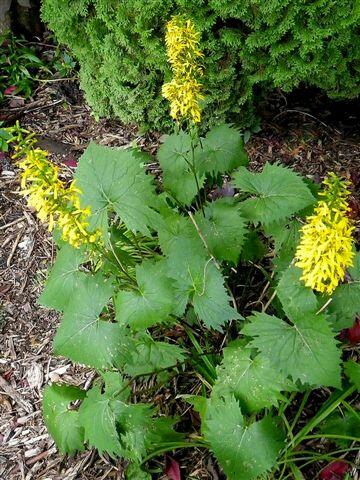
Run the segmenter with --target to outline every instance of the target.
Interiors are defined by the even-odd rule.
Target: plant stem
[[[358,437],[349,436],[345,435],[329,434],[315,434],[313,435],[307,435],[303,438],[304,440],[322,438],[337,439],[341,439],[353,441],[358,442],[360,441],[360,436]]]
[[[159,448],[147,456],[142,462],[143,465],[145,463],[154,457],[166,452],[181,448],[196,448],[194,447],[203,448],[207,448],[207,444],[204,442],[194,442],[188,441],[190,442],[182,442],[171,444],[169,444]]]
[[[207,356],[203,351],[199,343],[196,339],[190,327],[185,326],[184,328],[188,336],[195,348],[199,355],[203,356],[203,361],[206,366],[206,372],[205,369],[203,373],[207,373],[206,377],[208,381],[212,384],[214,383],[217,377],[216,370],[212,363],[210,361],[207,357]]]
[[[137,285],[137,283],[134,279],[128,272],[126,268],[124,266],[116,253],[112,244],[110,240],[109,239],[109,244],[111,251],[113,254],[120,268],[120,269],[128,279],[136,285]]]
[[[190,211],[188,211],[188,214],[196,230],[206,249],[217,269],[221,272],[221,267],[211,252],[209,248],[205,238],[201,231],[201,230],[196,221],[194,217]],[[224,278],[224,282],[232,301],[234,309],[237,310],[237,306],[235,298],[226,280]]]
[[[311,392],[309,391],[305,393],[302,399],[302,401],[298,410],[291,425],[291,430],[293,430],[295,426],[303,411],[308,399]]]
[[[310,420],[298,433],[289,444],[288,446],[295,447],[301,443],[308,434],[311,431],[338,407],[342,402],[346,398],[350,395],[356,390],[356,386],[351,386],[344,392],[327,406],[323,411],[321,411]]]

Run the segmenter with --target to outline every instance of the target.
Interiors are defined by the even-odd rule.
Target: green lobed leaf
[[[357,389],[360,393],[360,364],[352,360],[348,360],[344,365],[344,369],[347,376],[353,384]]]
[[[126,386],[126,382],[114,372],[102,374],[105,381],[105,388],[103,393],[97,384],[89,390],[79,409],[79,420],[84,429],[84,439],[91,446],[97,448],[100,454],[106,452],[113,457],[119,456],[139,464],[149,451],[160,449],[162,445],[174,444],[184,437],[173,430],[175,420],[167,417],[153,418],[154,411],[152,407],[141,403],[127,405],[126,400],[129,394],[129,390]]]
[[[99,453],[107,452],[111,456],[121,456],[127,459],[139,461],[146,452],[145,447],[145,438],[146,430],[151,423],[153,411],[149,406],[143,404],[129,405],[125,402],[129,394],[129,390],[126,386],[126,382],[112,371],[111,374],[103,374],[105,385],[104,393],[102,393],[99,385],[95,385],[88,391],[79,411],[79,417],[81,424],[84,428],[84,436],[89,445],[98,449]]]
[[[309,189],[301,178],[294,172],[284,167],[277,164],[272,165],[267,163],[261,173],[253,173],[249,171],[244,167],[240,167],[234,175],[234,180],[235,186],[245,193],[249,193],[253,196],[240,203],[243,216],[255,223],[259,222],[266,225],[289,217],[314,202],[315,200]]]
[[[349,268],[348,272],[349,272],[351,278],[349,283],[341,284],[336,288],[331,297],[331,301],[328,308],[329,313],[334,315],[334,321],[333,325],[335,330],[339,331],[343,329],[350,328],[353,324],[355,319],[360,313],[360,253],[358,252],[354,258],[353,266]]]
[[[79,412],[79,416],[80,422],[84,429],[85,441],[92,447],[96,447],[100,454],[107,452],[110,456],[115,457],[122,454],[123,450],[119,438],[116,426],[116,416],[114,407],[115,403],[119,401],[113,399],[107,395],[102,394],[99,386],[97,384],[87,392],[86,397],[80,407]]]
[[[242,333],[253,338],[249,345],[259,350],[261,355],[268,359],[276,370],[292,377],[293,382],[299,380],[303,385],[320,386],[333,386],[337,388],[341,387],[340,351],[331,328],[324,315],[316,315],[308,313],[297,319],[295,323],[291,325],[276,317],[257,312],[250,318],[250,322],[243,328]]]
[[[225,124],[213,127],[201,141],[203,150],[198,154],[197,159],[199,163],[199,171],[202,173],[211,173],[213,174],[229,172],[240,166],[244,166],[248,165],[248,158],[244,146],[243,138],[239,131],[230,125]]]
[[[183,252],[186,251],[200,255],[207,256],[204,245],[189,217],[182,216],[172,210],[163,211],[164,223],[158,230],[158,235],[160,247],[164,255],[174,257],[178,256],[183,257]]]
[[[197,194],[197,186],[194,174],[192,170],[192,155],[191,136],[182,131],[178,133],[174,134],[165,137],[164,141],[158,150],[157,157],[163,172],[163,182],[164,188],[170,192],[179,202],[190,205]],[[201,189],[204,183],[205,177],[196,170],[199,186]]]
[[[334,315],[333,327],[337,331],[348,328],[352,326],[357,315],[360,314],[360,284],[342,284],[337,287],[333,293],[328,308],[328,312]]]
[[[228,321],[242,318],[233,307],[229,305],[231,299],[228,294],[224,284],[224,278],[212,262],[208,262],[203,265],[202,278],[198,277],[193,284],[194,288],[192,302],[196,315],[201,319],[208,328],[212,328],[221,331],[224,324]]]
[[[195,216],[195,220],[204,238],[211,253],[219,260],[225,260],[237,264],[244,243],[246,232],[246,220],[242,218],[239,210],[239,206],[234,199],[228,198],[221,198],[209,204],[205,208],[205,218],[200,212]]]
[[[59,450],[63,454],[73,454],[77,451],[84,451],[84,431],[79,421],[79,415],[77,410],[70,408],[71,403],[77,400],[82,400],[85,396],[85,392],[76,387],[65,385],[53,385],[45,387],[43,398],[43,411],[45,424],[49,432],[53,438]]]
[[[250,425],[246,425],[239,405],[234,396],[223,399],[211,399],[206,412],[205,432],[205,438],[209,443],[212,451],[229,480],[251,480],[267,473],[276,465],[276,459],[283,445],[283,435],[271,417],[266,417],[261,420]]]
[[[38,303],[47,307],[60,311],[64,311],[74,291],[78,289],[79,285],[86,277],[86,273],[79,270],[79,267],[86,259],[83,248],[77,249],[66,243],[59,251],[54,264],[46,281],[44,289],[38,300]]]
[[[135,343],[135,347],[127,359],[124,368],[125,373],[131,376],[143,375],[157,372],[160,370],[172,367],[175,367],[178,362],[183,362],[185,358],[185,352],[179,346],[159,341],[154,341],[150,335],[146,335]]]
[[[54,351],[56,355],[63,355],[74,361],[100,369],[118,365],[122,358],[122,351],[126,346],[127,339],[123,337],[121,327],[116,323],[111,323],[105,319],[99,318],[102,311],[108,303],[113,291],[113,287],[110,281],[106,279],[98,272],[96,275],[88,275],[83,278],[71,296],[63,318],[54,340]]]
[[[229,304],[230,298],[224,285],[224,279],[221,273],[217,269],[211,259],[196,255],[193,253],[189,255],[189,251],[179,251],[178,255],[169,257],[167,264],[169,271],[169,276],[173,278],[178,303],[185,307],[189,300],[192,302],[196,314],[201,321],[209,328],[221,331],[221,328],[227,321],[238,318],[243,318]]]
[[[98,145],[91,143],[81,157],[75,176],[77,185],[82,192],[81,201],[82,206],[91,208],[90,226],[93,230],[99,228],[106,234],[108,226],[108,212],[116,212],[128,229],[149,235],[149,227],[156,227],[160,221],[160,215],[152,208],[157,206],[157,200],[152,182],[152,177],[146,174],[143,164],[145,157],[134,149],[116,149]]]
[[[101,376],[105,384],[105,388],[104,392],[107,398],[115,397],[125,402],[128,399],[131,392],[127,382],[122,376],[119,372],[111,371],[107,371],[105,372],[101,372]]]
[[[188,403],[192,405],[193,409],[199,414],[202,424],[205,425],[207,408],[210,400],[207,398],[203,396],[184,394],[186,395],[181,395],[180,397]]]
[[[117,294],[115,302],[116,312],[116,318],[119,323],[123,325],[127,324],[134,330],[138,330],[145,329],[157,323],[166,322],[170,321],[170,315],[173,311],[174,293],[171,280],[166,276],[163,262],[154,262],[147,260],[136,266],[136,278],[139,291],[121,291]]]
[[[284,311],[289,318],[293,320],[300,318],[308,313],[315,314],[319,309],[318,301],[316,296],[311,288],[305,286],[303,282],[300,279],[302,272],[298,267],[290,266],[283,273],[278,284],[276,291],[279,298],[282,304]]]
[[[120,432],[120,439],[122,447],[121,456],[127,459],[137,461],[141,461],[146,454],[147,438],[149,431],[153,425],[153,421],[152,416],[154,412],[151,406],[139,403],[130,405],[120,402],[116,402],[114,405],[118,427]]]
[[[267,246],[264,244],[256,230],[250,229],[247,232],[244,243],[242,249],[241,256],[241,260],[246,262],[249,261],[256,262],[264,257],[268,250]]]
[[[218,395],[233,394],[240,403],[242,410],[250,414],[278,404],[279,400],[285,400],[281,392],[293,389],[291,384],[284,374],[274,369],[271,363],[266,357],[258,355],[252,355],[251,349],[246,348],[242,345],[238,345],[236,343],[224,349],[224,356],[221,365],[217,367],[217,379],[212,391],[212,395]]]

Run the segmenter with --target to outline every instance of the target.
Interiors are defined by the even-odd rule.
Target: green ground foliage
[[[169,107],[161,95],[161,84],[171,76],[166,60],[164,40],[164,26],[173,14],[180,12],[193,19],[202,36],[205,73],[203,78],[206,94],[203,117],[212,123],[230,120],[247,125],[253,120],[253,93],[279,87],[285,91],[290,91],[302,83],[321,88],[332,98],[342,99],[357,97],[360,91],[360,39],[358,33],[360,17],[360,4],[354,0],[269,0],[265,2],[255,0],[43,0],[42,16],[55,33],[59,42],[66,44],[79,62],[81,83],[89,103],[97,115],[118,117],[125,122],[133,122],[152,128],[163,128],[170,120],[165,120]]]

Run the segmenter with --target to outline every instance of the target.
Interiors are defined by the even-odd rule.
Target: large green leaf
[[[202,141],[203,151],[198,155],[199,169],[201,173],[219,173],[230,172],[240,166],[246,166],[248,163],[248,158],[244,146],[242,136],[237,129],[225,124],[213,127]]]
[[[352,326],[357,315],[360,314],[360,283],[350,283],[348,284],[342,284],[337,287],[333,293],[331,301],[328,308],[329,313],[334,315],[334,320],[333,325],[335,330],[338,331],[348,328]]]
[[[96,385],[88,391],[84,400],[79,410],[79,416],[81,424],[84,428],[85,434],[85,441],[92,447],[96,447],[100,454],[105,452],[114,457],[122,454],[122,448],[116,426],[116,415],[114,407],[115,403],[121,401],[113,399],[107,395],[101,393],[100,386]]]
[[[182,216],[172,210],[168,210],[163,212],[164,222],[158,230],[158,234],[160,247],[164,255],[175,257],[179,256],[183,257],[184,250],[193,254],[206,256],[206,253],[204,245],[189,217]]]
[[[78,289],[79,284],[83,281],[86,276],[85,272],[80,272],[79,265],[85,261],[85,254],[82,248],[77,249],[66,243],[59,251],[54,264],[46,281],[44,289],[38,301],[41,305],[61,311],[65,309],[74,291]]]
[[[145,234],[149,234],[149,226],[154,227],[160,222],[160,215],[151,208],[157,205],[157,200],[151,177],[146,174],[143,164],[145,157],[133,149],[116,149],[98,145],[91,143],[81,157],[75,176],[78,187],[82,190],[81,202],[83,206],[90,206],[92,211],[91,222],[91,229],[99,228],[106,232],[108,224],[108,212],[116,212],[130,230],[139,231]]]
[[[279,282],[276,290],[283,307],[284,311],[289,318],[295,320],[307,314],[307,313],[314,314],[318,311],[319,307],[317,298],[312,289],[304,285],[300,278],[302,274],[301,269],[294,266],[289,266],[283,273]]]
[[[260,351],[262,356],[268,359],[274,368],[281,372],[292,377],[293,381],[299,380],[302,384],[314,386],[333,386],[339,388],[341,384],[340,351],[331,328],[324,315],[305,314],[291,325],[275,317],[262,313],[255,313],[250,319],[250,323],[243,328],[242,333],[253,338],[250,345]]]
[[[332,299],[328,308],[329,313],[333,314],[335,319],[334,322],[334,327],[336,331],[339,331],[346,328],[350,328],[353,324],[356,317],[360,312],[360,253],[358,252],[355,256],[353,266],[349,268],[350,279],[349,283],[339,285],[332,294]]]
[[[86,396],[84,391],[76,387],[65,385],[58,385],[54,384],[45,388],[43,398],[43,408],[44,420],[47,428],[54,440],[59,450],[63,454],[73,454],[77,451],[84,451],[84,430],[80,424],[78,411],[70,408],[72,402],[83,399]]]
[[[154,411],[150,405],[141,403],[128,405],[117,401],[114,405],[116,413],[117,425],[118,423],[120,434],[120,439],[122,446],[122,451],[121,455],[125,458],[137,461],[140,461],[146,455],[147,447],[147,439],[150,431],[154,424],[154,420],[152,417]]]
[[[167,321],[169,321],[169,317],[173,310],[174,296],[174,291],[171,284],[171,280],[165,275],[164,266],[164,262],[154,262],[147,260],[136,266],[136,276],[138,287],[138,291],[120,291],[117,295],[115,303],[116,309],[116,318],[119,323],[130,325],[133,330],[145,329],[155,324]]]
[[[300,177],[294,172],[282,166],[276,164],[272,165],[267,163],[261,173],[253,173],[249,171],[244,167],[240,167],[234,176],[235,186],[243,192],[253,195],[241,203],[241,210],[244,217],[255,223],[259,222],[266,225],[289,217],[314,202],[315,200],[309,189]]]
[[[203,236],[210,251],[217,259],[230,261],[236,264],[238,260],[245,239],[246,229],[246,220],[241,217],[238,204],[233,199],[227,198],[223,198],[210,203],[205,208],[205,218],[200,212],[196,215],[195,220]]]
[[[292,389],[290,383],[284,374],[274,369],[268,359],[263,356],[250,354],[252,350],[236,343],[224,349],[224,357],[221,364],[217,369],[217,379],[213,389],[212,395],[224,395],[228,393],[233,394],[240,403],[243,410],[249,413],[253,413],[277,404],[279,400],[285,400],[281,392]]]
[[[106,452],[113,457],[119,456],[138,462],[145,456],[147,439],[152,434],[156,421],[152,418],[153,410],[149,405],[141,404],[125,404],[123,391],[116,393],[112,387],[113,383],[111,378],[111,385],[107,385],[103,394],[98,384],[88,391],[85,399],[79,409],[79,418],[85,432],[84,436],[89,445],[97,448],[100,453]]]
[[[166,368],[175,367],[178,362],[183,362],[185,358],[185,353],[179,346],[159,341],[154,341],[148,334],[135,343],[135,347],[127,359],[124,369],[125,373],[131,376],[142,375],[154,373]]]
[[[224,278],[212,262],[203,263],[203,270],[197,273],[201,275],[194,279],[193,288],[194,286],[192,301],[196,315],[204,322],[207,327],[222,331],[220,327],[230,320],[243,318],[229,304],[231,299],[224,285]]]
[[[182,439],[183,435],[175,432],[172,428],[176,420],[170,418],[153,418],[154,411],[152,407],[146,404],[139,403],[135,404],[127,404],[126,402],[129,391],[124,380],[113,372],[102,374],[105,381],[105,388],[103,394],[99,385],[93,386],[87,393],[85,398],[79,409],[79,420],[84,429],[84,439],[91,446],[97,448],[100,453],[106,452],[113,457],[118,456],[140,463],[148,451],[160,448],[163,444],[168,445]]]
[[[163,182],[164,188],[170,192],[178,201],[187,205],[191,204],[197,193],[197,187],[201,188],[204,183],[205,177],[196,170],[198,185],[197,186],[195,176],[193,170],[193,165],[191,141],[190,135],[180,130],[179,133],[166,136],[158,151],[157,157],[163,172]]]
[[[210,258],[203,257],[187,251],[179,251],[177,256],[171,256],[167,263],[169,271],[169,275],[174,279],[174,286],[178,303],[185,307],[188,301],[192,301],[196,315],[202,320],[207,327],[222,331],[221,328],[228,320],[239,318],[243,318],[229,304],[230,298],[224,285],[224,279],[221,273],[219,272]]]
[[[251,480],[267,473],[276,465],[276,459],[283,445],[283,435],[271,417],[266,417],[261,420],[250,425],[246,425],[238,403],[232,395],[222,400],[218,398],[211,400],[207,409],[205,427],[205,439],[209,442],[210,447],[229,480]]]
[[[105,280],[100,273],[93,275],[88,275],[78,284],[77,288],[72,294],[54,341],[54,348],[55,354],[65,356],[76,362],[82,363],[100,369],[119,364],[126,339],[123,337],[121,327],[116,323],[112,323],[99,317],[102,311],[107,304],[113,292],[113,287],[110,281]]]

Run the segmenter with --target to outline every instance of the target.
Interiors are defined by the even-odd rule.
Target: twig
[[[57,451],[56,447],[53,447],[45,451],[30,459],[25,462],[28,466],[38,462],[39,461],[51,455]]]
[[[24,229],[21,229],[16,238],[13,245],[9,256],[6,263],[7,267],[10,267],[11,261],[15,253],[17,247],[24,232]]]
[[[332,298],[329,298],[325,304],[317,311],[319,312],[316,312],[316,315],[318,315],[327,308],[328,305],[332,302]]]
[[[264,307],[262,310],[262,313],[266,312],[267,309],[270,305],[273,300],[277,294],[277,291],[275,290]]]
[[[18,223],[24,219],[25,219],[25,216],[21,216],[21,217],[15,220],[4,225],[2,225],[0,226],[0,230],[3,230]]]
[[[288,109],[281,112],[274,117],[274,121],[275,120],[281,116],[288,113],[297,113],[302,115],[307,116],[313,119],[318,122],[331,131],[332,130],[333,130],[331,127],[320,120],[311,114],[310,113],[295,109]],[[338,130],[334,129],[336,131]]]
[[[14,388],[0,375],[0,388],[2,389],[3,393],[10,397],[26,411],[29,413],[33,413],[33,408],[31,404],[25,400],[24,400],[20,394],[16,392]]]

